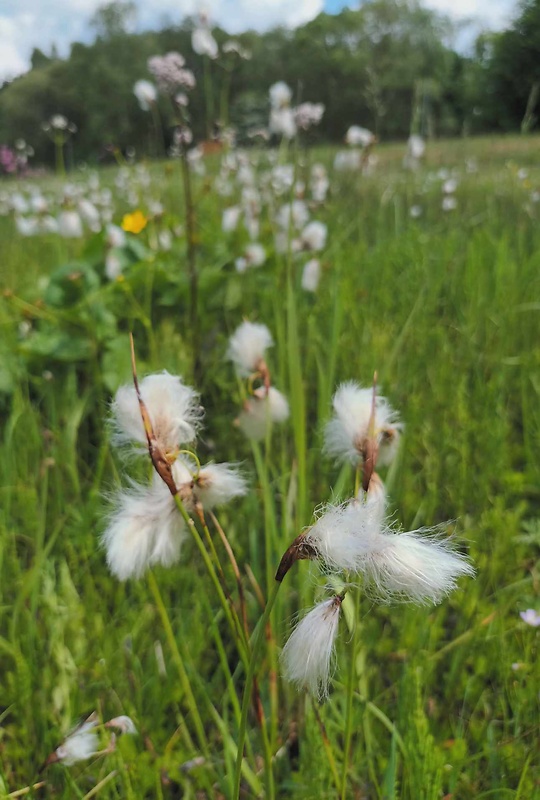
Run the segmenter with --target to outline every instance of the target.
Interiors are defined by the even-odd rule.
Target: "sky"
[[[9,79],[28,70],[31,51],[36,46],[48,54],[55,44],[61,57],[69,54],[69,44],[74,41],[90,42],[93,34],[88,25],[89,19],[103,0],[0,0],[0,80]],[[355,7],[358,3],[341,0],[247,0],[202,0],[175,0],[135,0],[138,11],[137,29],[160,28],[163,24],[176,22],[186,15],[195,15],[203,6],[210,14],[212,19],[231,34],[250,28],[265,30],[279,24],[293,27],[305,23],[324,10],[334,14],[345,6]],[[424,5],[449,15],[455,22],[473,18],[475,22],[464,41],[473,41],[473,31],[503,28],[516,10],[518,0],[424,0]]]

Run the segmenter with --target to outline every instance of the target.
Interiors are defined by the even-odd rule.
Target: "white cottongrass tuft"
[[[435,531],[429,529],[410,532],[396,532],[383,521],[384,496],[379,490],[365,501],[353,500],[342,505],[326,507],[306,535],[306,540],[330,570],[346,570],[360,574],[373,589],[378,598],[384,600],[399,599],[420,604],[437,603],[456,588],[459,576],[474,576],[474,570],[465,557],[454,550],[452,542]]]
[[[199,395],[193,388],[184,384],[179,376],[175,376],[165,372],[149,375],[140,382],[140,392],[149,413],[155,435],[162,452],[172,454],[179,446],[194,441],[201,420],[202,410],[199,404]],[[120,445],[132,442],[146,446],[147,441],[136,392],[134,386],[126,385],[118,389],[111,407],[115,429],[115,443]]]
[[[317,605],[306,614],[296,627],[284,647],[280,657],[284,678],[300,689],[306,689],[313,695],[322,700],[328,696],[328,686],[333,665],[334,645],[337,633],[342,599],[338,595]]]
[[[76,728],[55,751],[56,759],[66,766],[71,766],[80,761],[85,760],[97,754],[99,743],[98,737],[94,730],[97,724],[97,719],[92,715],[91,717]]]
[[[244,408],[238,418],[238,426],[248,438],[255,440],[261,440],[266,434],[270,424],[284,422],[289,416],[289,405],[286,397],[274,387],[269,387],[268,392],[263,386],[254,391],[254,395],[247,400]]]
[[[306,225],[301,234],[300,241],[301,247],[311,251],[319,251],[325,248],[327,236],[327,226],[323,223],[319,221],[312,221]]]
[[[302,274],[301,285],[304,290],[309,292],[316,293],[319,284],[321,273],[321,265],[319,259],[310,259],[304,266]]]
[[[236,465],[228,463],[210,463],[201,468],[194,486],[194,495],[201,503],[205,509],[210,509],[224,504],[236,497],[244,496],[247,492],[248,487],[246,479],[242,475]]]
[[[136,735],[138,732],[133,720],[127,715],[121,715],[114,718],[105,723],[105,727],[110,728],[115,728],[123,734],[127,734]]]
[[[273,345],[273,340],[269,329],[263,324],[244,321],[236,330],[230,339],[226,357],[234,363],[238,376],[247,377],[256,372],[260,363],[265,357],[266,350]]]
[[[370,432],[369,427],[372,409],[373,388],[364,388],[352,381],[340,385],[333,398],[334,417],[325,425],[324,438],[324,452],[338,461],[350,461],[354,466],[362,461],[362,447]],[[393,410],[386,398],[377,394],[375,402],[374,432],[379,445],[378,464],[389,464],[394,458],[397,448],[400,433],[403,427],[399,421],[397,413]]]
[[[156,473],[150,486],[135,485],[129,490],[121,490],[114,499],[115,509],[109,520],[109,524],[102,537],[102,542],[106,549],[106,559],[110,570],[119,580],[124,581],[130,578],[138,578],[151,566],[157,564],[170,566],[178,561],[182,545],[186,532],[184,522],[166,485]]]

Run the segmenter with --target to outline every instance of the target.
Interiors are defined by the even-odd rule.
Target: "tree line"
[[[251,30],[234,37],[252,55],[250,59],[223,57],[210,61],[192,51],[191,36],[195,21],[188,18],[179,25],[142,33],[129,33],[134,8],[130,2],[114,2],[100,8],[92,21],[96,34],[93,44],[74,43],[66,60],[34,49],[29,72],[0,87],[0,143],[11,144],[21,137],[34,147],[37,162],[51,162],[54,148],[41,125],[54,114],[62,114],[78,127],[71,143],[71,159],[93,161],[106,157],[112,148],[134,148],[139,155],[152,153],[151,118],[140,107],[133,93],[134,82],[148,77],[147,62],[152,55],[179,50],[197,79],[197,89],[190,94],[190,112],[195,140],[207,137],[209,98],[214,123],[225,116],[243,141],[250,129],[266,125],[268,117],[268,88],[281,79],[292,87],[297,101],[323,102],[326,109],[321,125],[311,134],[314,141],[339,142],[348,126],[356,123],[371,129],[382,139],[405,138],[412,132],[427,136],[448,136],[482,132],[529,131],[536,126],[536,108],[540,93],[540,0],[524,0],[507,31],[479,36],[472,55],[466,56],[451,48],[452,26],[447,18],[420,5],[416,0],[368,0],[357,10],[346,9],[336,15],[321,13],[313,20],[293,30],[278,28],[262,34]],[[171,138],[172,115],[166,98],[159,99],[166,140]],[[220,47],[232,37],[218,27],[212,32]]]

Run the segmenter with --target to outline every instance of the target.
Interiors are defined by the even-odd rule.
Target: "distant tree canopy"
[[[223,97],[229,96],[229,121],[243,134],[249,126],[266,124],[268,112],[268,87],[277,80],[285,80],[294,90],[296,101],[308,100],[325,103],[326,113],[315,135],[321,140],[339,141],[350,124],[359,124],[374,130],[382,138],[405,137],[412,131],[428,135],[453,135],[468,131],[529,129],[536,123],[535,109],[540,90],[540,0],[524,0],[516,20],[507,31],[478,38],[474,57],[465,58],[447,46],[452,27],[446,18],[421,6],[416,0],[367,0],[358,11],[347,9],[336,15],[323,14],[293,31],[281,27],[264,34],[248,31],[235,38],[253,54],[250,61],[237,60],[232,71],[227,70],[221,58],[210,63],[216,121],[220,115]],[[190,109],[195,137],[205,138],[204,60],[193,52],[191,42],[192,21],[188,18],[179,26],[138,34],[132,33],[135,11],[133,2],[110,2],[98,10],[90,23],[97,34],[93,45],[73,44],[69,58],[63,60],[34,49],[29,72],[0,89],[0,142],[11,143],[20,136],[34,146],[39,162],[52,159],[52,145],[41,129],[42,122],[57,112],[65,115],[79,127],[73,144],[77,159],[96,160],[108,144],[135,147],[138,153],[150,152],[151,116],[140,109],[132,89],[136,80],[149,77],[146,63],[150,56],[176,50],[183,54],[197,78],[197,88],[191,93]],[[159,100],[167,137],[172,118],[165,97]],[[218,28],[212,33],[221,46],[230,36]]]

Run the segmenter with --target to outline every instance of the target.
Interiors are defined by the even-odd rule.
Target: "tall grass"
[[[250,712],[241,784],[246,797],[432,798],[540,797],[538,765],[538,632],[520,621],[519,611],[538,606],[540,375],[539,209],[529,195],[540,183],[533,138],[433,145],[426,168],[412,177],[402,174],[397,146],[381,147],[379,168],[373,177],[337,176],[333,194],[321,215],[331,231],[320,289],[315,297],[300,291],[300,274],[277,258],[240,278],[229,266],[235,254],[219,232],[220,206],[212,192],[199,185],[202,400],[208,412],[202,450],[216,460],[242,461],[253,485],[248,497],[217,514],[240,563],[251,632],[259,619],[280,555],[322,501],[352,493],[354,476],[322,459],[320,433],[336,382],[353,378],[368,385],[377,369],[380,384],[407,424],[399,458],[385,477],[394,513],[408,529],[451,519],[479,574],[434,610],[373,606],[368,597],[346,607],[331,697],[322,707],[280,682],[278,654],[294,616],[317,595],[316,570],[302,561],[286,578],[270,619],[255,673],[266,722],[261,726]],[[37,781],[40,765],[78,717],[95,708],[105,716],[128,713],[140,728],[138,739],[120,738],[115,753],[71,769],[53,765],[45,775],[51,796],[119,798],[232,797],[245,668],[196,544],[187,542],[180,566],[122,585],[108,575],[99,541],[107,493],[119,482],[119,466],[110,449],[105,421],[110,387],[91,360],[85,374],[68,363],[25,368],[19,320],[40,313],[38,281],[79,250],[52,239],[16,239],[11,219],[0,218],[5,294],[0,305],[3,361],[0,370],[2,420],[0,530],[1,797]],[[291,401],[291,424],[260,446],[247,443],[231,424],[240,398],[230,366],[223,361],[227,337],[244,315],[267,323],[277,339],[270,366]],[[143,343],[139,372],[164,369],[185,374],[191,362],[187,310],[165,319],[151,303],[137,309]],[[440,185],[425,181],[427,168],[459,167],[458,209],[445,215],[440,208]],[[179,202],[177,175],[163,175],[163,200],[172,207]],[[234,576],[216,533],[211,532],[231,592],[236,598]],[[128,338],[125,358],[111,382],[129,380]],[[166,260],[166,270],[183,269],[180,253]],[[160,268],[158,259],[146,266],[150,287]],[[465,157],[477,157],[479,172],[466,173]],[[409,207],[422,204],[423,216],[412,220]],[[530,170],[525,183],[516,173],[524,165]]]

